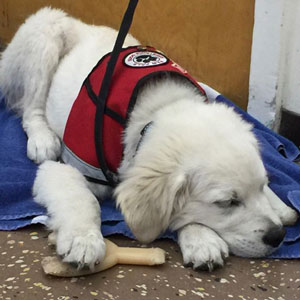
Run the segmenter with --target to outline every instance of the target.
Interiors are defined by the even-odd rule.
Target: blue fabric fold
[[[35,164],[27,158],[26,152],[27,138],[22,128],[20,120],[15,114],[6,109],[3,99],[0,102],[0,221],[1,219],[0,229],[7,230],[18,228],[17,221],[15,220],[20,220],[20,224],[24,224],[24,218],[32,216],[31,217],[45,213],[45,209],[40,206],[33,201],[31,191],[37,168]],[[15,222],[9,222],[5,223],[5,220]]]
[[[3,101],[0,100],[0,213],[0,230],[13,230],[24,227],[36,222],[41,222],[34,217],[46,214],[45,209],[34,202],[32,196],[31,191],[37,168],[35,164],[27,158],[26,151],[27,138],[22,128],[20,119],[13,113],[7,110]],[[300,211],[300,166],[294,162],[300,159],[300,151],[292,142],[270,130],[248,114],[233,104],[231,101],[221,95],[215,100],[233,107],[247,121],[254,125],[253,131],[259,140],[263,161],[268,172],[270,181],[270,187],[284,202]],[[133,238],[133,236],[125,222],[121,213],[114,207],[114,201],[110,199],[106,199],[101,205],[102,225],[102,231],[104,236],[115,234],[121,234]],[[287,233],[284,244],[271,256],[278,258],[300,258],[300,220],[295,227],[287,227]],[[167,232],[161,236],[176,240],[176,234],[171,232]]]

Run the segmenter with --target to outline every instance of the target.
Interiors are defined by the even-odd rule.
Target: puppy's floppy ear
[[[117,205],[120,207],[126,222],[137,239],[144,243],[149,243],[159,236],[159,234],[166,230],[169,224],[172,214],[181,209],[185,202],[185,192],[187,189],[187,176],[181,172],[164,172],[158,169],[142,167],[134,167],[126,174],[126,178],[119,184],[115,191]]]

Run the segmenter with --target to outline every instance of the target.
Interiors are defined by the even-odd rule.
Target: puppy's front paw
[[[228,255],[228,246],[215,232],[208,228],[197,224],[188,225],[182,229],[179,233],[179,237],[178,241],[181,249],[185,266],[192,266],[193,269],[200,270],[211,271],[224,265],[224,260]]]
[[[57,249],[56,247],[57,254],[63,257],[63,261],[74,264],[80,269],[86,266],[92,269],[96,263],[100,261],[104,258],[106,250],[106,246],[101,233],[100,230],[84,230],[80,229],[66,230],[62,229],[58,231],[56,243]]]
[[[60,141],[56,134],[47,128],[42,128],[38,131],[28,136],[27,149],[27,154],[28,158],[39,164],[47,160],[56,160],[60,154],[61,150],[61,146]]]
[[[291,226],[295,225],[299,217],[298,213],[293,209],[287,206],[286,207],[285,209],[278,212],[279,217],[281,221],[284,226]]]

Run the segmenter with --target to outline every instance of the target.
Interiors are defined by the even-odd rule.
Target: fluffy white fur
[[[57,254],[63,256],[65,262],[77,262],[80,266],[89,265],[91,268],[97,260],[101,260],[105,254],[105,244],[100,229],[100,207],[97,199],[90,191],[86,182],[78,171],[70,166],[51,161],[46,161],[40,166],[38,175],[36,178],[33,191],[35,197],[35,201],[47,207],[48,213],[50,217],[49,227],[56,233]]]
[[[140,91],[135,109],[132,113],[124,135],[125,149],[124,158],[119,169],[121,182],[113,193],[133,233],[142,242],[151,242],[167,228],[178,230],[179,242],[185,263],[210,270],[222,264],[229,252],[243,256],[262,256],[274,251],[285,235],[281,225],[296,222],[297,214],[282,202],[268,187],[267,175],[260,157],[258,144],[251,130],[251,126],[245,122],[232,109],[220,104],[204,104],[202,97],[195,93],[193,88],[180,81],[170,78],[165,78],[159,81],[152,81]],[[0,88],[4,92],[8,106],[17,111],[22,117],[24,129],[28,136],[28,157],[40,164],[33,190],[36,201],[47,207],[50,218],[49,228],[55,231],[57,238],[57,251],[66,261],[91,266],[103,258],[105,247],[100,229],[100,208],[95,195],[101,198],[108,189],[102,186],[88,183],[82,174],[72,167],[54,161],[60,156],[60,144],[69,112],[83,81],[93,67],[103,55],[112,50],[117,35],[116,31],[108,27],[87,25],[66,15],[63,11],[45,8],[33,15],[22,25],[3,54],[0,64]],[[153,126],[147,133],[138,152],[134,155],[140,137],[139,132],[149,121],[153,121]],[[132,36],[128,35],[124,46],[139,44]]]

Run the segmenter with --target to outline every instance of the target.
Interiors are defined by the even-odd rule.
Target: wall
[[[281,49],[282,37],[281,33],[283,21],[283,4],[284,0],[260,0],[255,2],[255,19],[253,37],[250,77],[248,112],[264,124],[270,128],[274,128],[275,118],[278,108],[278,104],[276,99],[278,99],[278,87],[279,81]]]
[[[249,92],[248,112],[270,128],[278,130],[281,119],[281,110],[283,109],[300,115],[300,37],[299,33],[300,23],[300,0],[258,0],[255,5],[255,21],[253,37],[251,65]]]
[[[285,1],[284,18],[284,42],[282,70],[282,75],[281,80],[282,90],[281,99],[283,108],[287,110],[295,113],[300,116],[300,36],[299,32],[300,26],[300,0],[291,0]]]
[[[254,0],[163,0],[140,0],[133,23],[132,32],[142,43],[152,45],[162,50],[180,64],[199,80],[208,84],[236,102],[241,107],[246,108],[248,100],[248,88],[254,9]],[[10,40],[17,29],[27,16],[41,7],[48,5],[61,8],[89,23],[104,24],[118,28],[123,13],[127,5],[127,1],[121,0],[91,0],[87,1],[81,0],[0,0],[0,36],[6,43]]]

